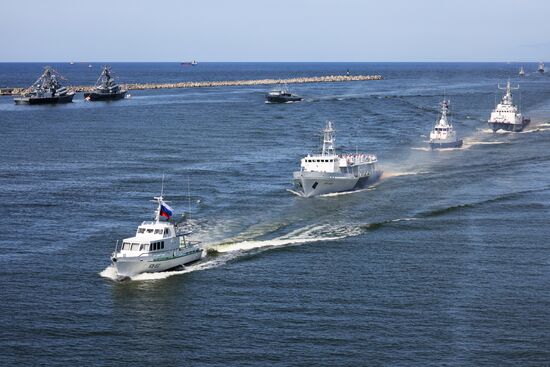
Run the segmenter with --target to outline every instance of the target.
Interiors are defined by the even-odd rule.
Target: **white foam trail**
[[[534,127],[533,129],[525,130],[519,133],[532,133],[539,132],[550,131],[550,128],[540,128]],[[549,124],[548,126],[550,126]]]
[[[486,134],[494,134],[493,130],[489,128],[484,128],[482,129],[478,129],[479,132]],[[502,130],[499,130],[495,133],[501,134],[506,134],[510,133],[510,132]]]
[[[235,242],[217,244],[208,246],[208,249],[212,249],[221,255],[211,257],[207,256],[197,263],[185,267],[181,270],[139,274],[130,278],[132,281],[143,281],[164,279],[172,276],[219,267],[231,260],[242,256],[247,252],[253,250],[260,251],[279,247],[296,245],[315,242],[337,240],[363,233],[362,228],[355,226],[333,226],[326,224],[324,225],[312,225],[300,228],[273,239],[263,240],[238,240]],[[117,274],[114,266],[110,265],[98,274],[101,276],[115,281],[120,280]]]
[[[289,189],[287,189],[285,190],[297,196],[302,197],[303,197],[303,194],[299,192]]]
[[[467,148],[477,145],[494,145],[505,144],[508,142],[500,141],[469,141],[465,140],[464,143],[464,147]]]
[[[406,218],[400,218],[392,220],[390,221],[393,222],[410,221],[413,221],[418,219],[419,218],[408,217]]]
[[[404,176],[412,175],[427,174],[431,172],[427,171],[412,171],[408,172],[407,171],[403,172],[384,172],[384,174],[381,178],[381,179],[385,179],[390,178]]]
[[[261,249],[279,247],[291,245],[315,242],[336,240],[344,238],[344,236],[335,236],[333,237],[302,238],[288,239],[276,239],[261,241],[254,241],[254,240],[235,243],[221,246],[215,248],[218,252],[223,253],[233,252],[240,251],[248,251],[256,249]]]
[[[427,152],[432,150],[431,148],[425,147],[413,147],[410,149],[414,150],[423,151],[427,151]]]
[[[375,189],[374,185],[363,189],[359,189],[355,190],[342,192],[330,193],[319,195],[319,197],[334,197],[338,196],[354,194],[362,192],[375,190]]]
[[[98,274],[101,275],[99,276],[113,280],[117,280],[117,274],[115,269],[113,265],[110,265]]]

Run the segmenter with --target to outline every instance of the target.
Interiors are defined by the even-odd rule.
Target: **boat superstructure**
[[[540,73],[544,73],[545,71],[545,67],[544,62],[541,61],[539,64],[537,71]]]
[[[154,221],[144,221],[137,229],[135,236],[123,239],[120,245],[118,243],[112,255],[111,260],[119,278],[126,278],[142,273],[150,273],[170,270],[198,260],[202,257],[203,251],[198,242],[190,242],[185,237],[192,233],[180,224],[175,224],[170,221],[173,211],[164,200],[162,195],[153,198],[158,204]]]
[[[439,119],[430,133],[430,140],[429,142],[431,149],[448,148],[460,148],[463,144],[463,140],[458,138],[452,124],[449,120],[450,101],[444,99],[440,104],[440,114]]]
[[[488,121],[490,127],[494,132],[501,130],[516,132],[522,131],[530,122],[529,118],[523,116],[519,111],[517,107],[513,102],[512,91],[519,89],[519,86],[515,87],[511,87],[510,80],[508,80],[506,87],[501,87],[498,84],[498,89],[505,91],[501,101],[492,112]]]
[[[64,79],[60,74],[48,65],[44,70],[43,74],[26,90],[19,96],[14,98],[14,102],[17,104],[45,104],[68,103],[72,102],[75,92],[69,90],[65,87],[61,85],[60,80]]]
[[[302,101],[303,99],[302,97],[291,93],[290,92],[287,85],[285,84],[271,91],[266,94],[266,103],[285,103]]]
[[[332,193],[347,191],[362,187],[368,182],[373,182],[381,176],[382,172],[377,167],[377,156],[370,154],[359,153],[345,154],[336,154],[335,148],[334,135],[335,131],[331,122],[327,121],[323,134],[323,142],[321,154],[309,154],[305,157],[301,159],[301,170],[293,173],[293,180],[296,188],[302,196],[307,197]]]
[[[84,98],[89,101],[110,100],[116,100],[124,98],[128,90],[122,89],[120,85],[116,83],[115,79],[112,74],[110,67],[106,66],[105,65],[100,75],[92,92],[84,93]]]

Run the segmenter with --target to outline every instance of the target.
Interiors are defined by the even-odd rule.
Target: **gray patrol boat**
[[[327,121],[325,129],[323,131],[323,142],[321,154],[309,154],[305,157],[301,159],[301,170],[293,173],[294,184],[301,196],[306,197],[354,190],[363,187],[368,183],[374,182],[382,175],[382,171],[377,168],[377,156],[370,154],[357,153],[349,154],[336,154],[334,146],[334,130],[331,122]]]

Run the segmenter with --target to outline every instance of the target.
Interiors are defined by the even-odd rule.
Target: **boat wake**
[[[423,151],[427,152],[432,151],[432,149],[428,147],[413,147],[410,149],[419,151]]]
[[[163,279],[173,276],[220,267],[230,262],[268,250],[314,243],[330,241],[336,241],[357,236],[389,226],[402,225],[416,221],[428,220],[434,217],[448,215],[461,210],[466,210],[488,204],[509,200],[537,192],[550,190],[550,185],[526,190],[503,193],[477,201],[455,203],[451,205],[437,206],[418,211],[409,216],[368,223],[313,224],[295,229],[285,234],[266,239],[262,238],[283,228],[279,222],[252,227],[244,231],[239,235],[230,238],[224,241],[205,246],[206,254],[201,260],[180,270],[155,273],[139,274],[129,279],[133,281],[146,281]],[[116,281],[120,280],[114,267],[111,265],[99,273],[100,276]],[[417,172],[408,172],[404,174],[420,174]]]
[[[305,196],[301,193],[297,191],[291,189],[287,189],[285,190],[295,195],[300,197],[304,197]]]
[[[376,185],[375,185],[368,186],[370,187],[355,190],[342,192],[330,193],[319,195],[319,197],[334,197],[346,195],[354,194],[362,192],[375,190]]]
[[[285,246],[324,241],[334,241],[363,233],[356,227],[341,225],[342,226],[325,224],[326,225],[313,225],[300,228],[283,235],[270,239],[263,240],[251,239],[235,242],[224,243],[210,246],[210,249],[214,249],[218,253],[250,253],[253,249],[255,253],[263,250]]]
[[[550,124],[540,124],[542,125],[537,125],[532,127],[532,128],[524,130],[525,131],[520,132],[521,134],[530,133],[542,132],[546,131],[550,131]]]
[[[261,233],[254,231],[244,231],[249,234],[255,233],[255,237],[250,237],[245,240],[246,235],[238,236],[232,238],[228,241],[223,242],[206,246],[205,248],[207,255],[198,262],[178,270],[153,273],[144,273],[128,278],[122,279],[118,276],[114,267],[110,265],[98,274],[101,276],[114,281],[128,280],[137,281],[143,281],[165,279],[172,276],[181,275],[192,272],[216,268],[236,259],[258,253],[270,249],[316,242],[337,240],[361,234],[364,230],[359,227],[347,226],[336,226],[328,225],[313,225],[300,228],[283,235],[271,239],[259,240],[258,238],[272,231],[268,230]]]
[[[405,176],[426,174],[431,173],[428,171],[404,171],[400,172],[400,171],[391,172],[385,171],[381,179],[382,180],[390,178]]]

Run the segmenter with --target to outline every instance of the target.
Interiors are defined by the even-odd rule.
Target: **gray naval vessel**
[[[382,171],[377,168],[377,156],[370,154],[359,153],[347,154],[336,154],[334,146],[334,131],[332,122],[327,121],[325,129],[323,131],[323,142],[321,154],[309,154],[305,157],[301,159],[301,170],[293,173],[294,183],[299,195],[306,197],[354,190],[363,187],[368,183],[374,182],[382,175]]]
[[[43,73],[33,85],[26,90],[19,96],[14,98],[14,102],[17,104],[27,104],[31,105],[38,104],[47,104],[68,103],[72,102],[75,92],[67,89],[66,87],[62,86],[59,80],[64,78],[56,71],[52,67],[46,66]]]
[[[127,93],[126,89],[121,88],[121,86],[116,83],[111,71],[110,67],[104,66],[101,74],[92,92],[84,93],[85,100],[90,101],[99,101],[116,100],[123,99]]]

